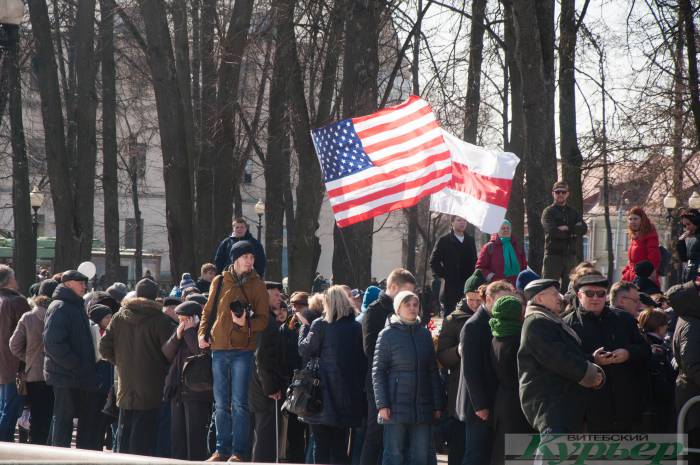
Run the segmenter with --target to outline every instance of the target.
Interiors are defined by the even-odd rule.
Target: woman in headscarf
[[[486,278],[487,282],[491,282],[499,280],[508,280],[511,284],[515,284],[518,274],[527,267],[527,262],[523,247],[519,243],[517,239],[511,235],[511,224],[509,220],[504,220],[498,232],[492,235],[491,240],[482,247],[476,264],[476,268],[482,270],[483,274]]]

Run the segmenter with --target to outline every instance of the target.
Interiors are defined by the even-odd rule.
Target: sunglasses
[[[558,190],[559,191],[554,191],[554,194],[557,195],[564,195],[568,193],[568,191],[564,191]]]
[[[582,291],[586,297],[591,298],[595,297],[602,298],[606,296],[607,292],[606,290],[595,290],[597,291],[591,290],[584,290],[586,291]]]

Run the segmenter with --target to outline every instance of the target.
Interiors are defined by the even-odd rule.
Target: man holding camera
[[[199,348],[211,347],[215,406],[215,421],[217,428],[216,451],[207,461],[225,461],[240,462],[250,459],[250,414],[248,402],[248,394],[253,364],[253,356],[257,346],[257,335],[267,327],[269,318],[268,297],[265,283],[254,270],[255,248],[249,241],[239,241],[232,246],[230,257],[232,264],[219,276],[214,279],[199,329]],[[207,327],[212,335],[207,336]]]

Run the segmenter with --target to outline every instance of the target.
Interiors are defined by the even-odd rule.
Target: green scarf
[[[515,297],[511,296],[503,296],[496,301],[492,309],[492,317],[489,321],[493,337],[503,337],[517,335],[521,334],[522,323],[521,319],[522,307],[521,301]]]
[[[501,244],[502,244],[504,260],[504,276],[507,277],[517,276],[520,272],[520,266],[513,246],[510,237],[500,237]]]

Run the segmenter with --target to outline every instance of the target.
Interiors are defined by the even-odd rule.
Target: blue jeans
[[[14,442],[14,433],[17,421],[21,414],[24,406],[24,397],[17,393],[15,382],[0,385],[0,441],[10,442]]]
[[[212,352],[212,360],[213,384],[215,407],[216,437],[216,450],[223,456],[237,455],[242,458],[247,459],[250,455],[249,437],[250,433],[250,416],[248,404],[248,393],[252,370],[252,362],[253,352],[248,350],[217,350]]]
[[[383,452],[382,465],[430,465],[430,448],[431,427],[427,424],[385,424],[383,428]]]
[[[492,433],[488,422],[482,420],[471,411],[469,416],[465,422],[465,435],[464,452],[462,465],[482,465],[490,462]]]

